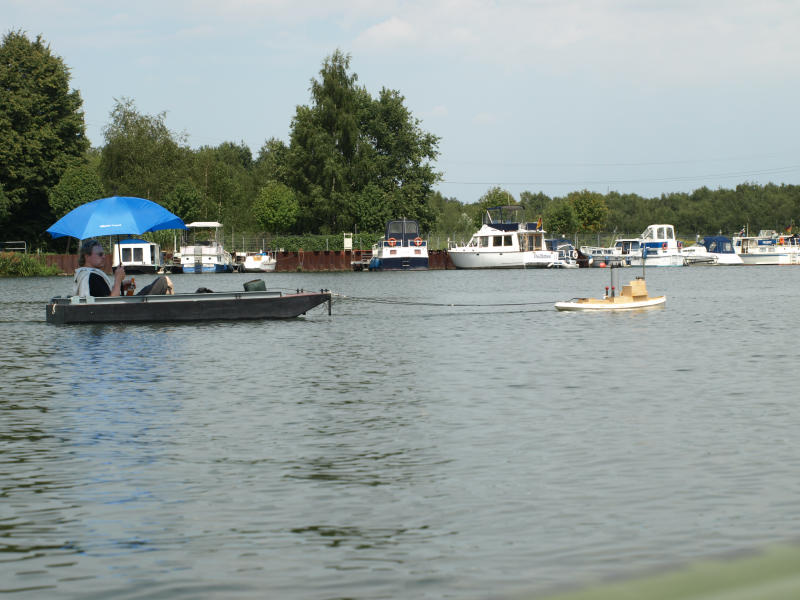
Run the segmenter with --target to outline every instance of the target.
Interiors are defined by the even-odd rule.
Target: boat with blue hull
[[[223,248],[220,236],[221,224],[217,222],[194,222],[186,225],[187,230],[192,232],[192,240],[184,243],[180,248],[180,264],[183,273],[233,273],[234,261],[232,255]],[[209,239],[202,239],[203,233],[198,233],[198,230],[206,230],[211,232],[204,235]]]
[[[372,246],[372,255],[368,267],[369,271],[392,270],[428,270],[429,261],[427,241],[421,238],[418,221],[406,219],[398,220],[391,220],[387,223],[384,238]]]

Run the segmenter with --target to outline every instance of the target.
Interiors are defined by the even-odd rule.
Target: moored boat
[[[743,264],[739,255],[735,252],[732,240],[725,236],[705,236],[702,241],[690,246],[683,247],[681,253],[687,265],[739,265]]]
[[[271,272],[275,271],[277,262],[274,253],[266,252],[255,252],[237,253],[234,259],[235,265],[235,270],[242,272]]]
[[[390,220],[386,226],[384,238],[374,245],[368,267],[369,271],[384,270],[427,270],[429,265],[429,258],[427,241],[420,236],[419,225],[417,221],[403,218],[398,220]]]
[[[229,273],[233,271],[233,259],[230,253],[224,249],[220,237],[221,224],[217,222],[194,222],[186,225],[187,229],[192,231],[192,240],[180,245],[180,264],[183,273]],[[207,234],[210,239],[198,239],[198,232],[201,229],[211,230],[211,234]]]
[[[555,266],[559,260],[559,254],[557,250],[548,249],[541,220],[536,223],[520,222],[519,215],[524,208],[520,205],[494,207],[487,209],[482,226],[471,238],[469,242],[464,245],[449,241],[448,254],[455,267],[463,269],[494,268],[545,268]]]
[[[128,238],[114,244],[112,263],[112,268],[119,267],[120,261],[127,273],[155,273],[161,271],[165,266],[159,244],[140,239]]]
[[[637,238],[620,238],[615,241],[614,250],[614,256],[619,256],[627,266],[641,266],[644,259],[646,266],[685,266],[684,257],[680,254],[681,247],[676,239],[673,225],[665,224],[655,224],[650,226]]]
[[[758,236],[734,236],[733,243],[735,251],[744,265],[785,265],[800,264],[800,240],[795,236],[783,236],[772,230],[761,230]]]
[[[294,318],[326,302],[330,314],[331,291],[284,294],[279,291],[245,291],[239,292],[190,293],[169,295],[154,295],[107,297],[54,297],[46,307],[46,322],[56,324],[152,322],[157,321],[174,322],[225,320],[280,319]]]

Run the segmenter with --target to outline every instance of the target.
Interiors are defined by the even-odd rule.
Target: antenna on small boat
[[[642,279],[645,279],[645,265],[648,252],[648,250],[646,244],[646,242],[642,250]]]

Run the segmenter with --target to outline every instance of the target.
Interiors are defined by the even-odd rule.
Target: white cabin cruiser
[[[559,262],[559,251],[548,249],[545,239],[545,232],[542,228],[541,219],[536,223],[520,223],[517,217],[524,207],[520,205],[500,206],[487,209],[482,227],[475,233],[467,244],[461,245],[449,241],[448,254],[455,267],[463,269],[492,268],[544,268],[556,266]]]
[[[389,220],[386,226],[385,237],[372,247],[372,255],[368,267],[369,271],[386,270],[428,270],[429,260],[427,241],[421,238],[417,221],[403,218],[398,220]]]
[[[647,266],[685,266],[685,259],[681,254],[679,245],[675,237],[674,226],[667,224],[655,224],[650,226],[637,238],[620,238],[615,241],[615,256],[621,256],[625,264],[629,266],[641,266],[644,259]]]
[[[186,241],[180,248],[180,265],[184,273],[229,273],[233,271],[233,256],[222,247],[220,231],[223,225],[217,222],[194,222],[187,224],[186,236],[191,231],[192,242]],[[198,239],[197,230],[202,229],[210,230],[212,234],[206,234],[210,238],[213,233],[213,239]]]
[[[781,236],[773,230],[761,230],[758,236],[737,236],[733,238],[734,249],[745,265],[785,265],[800,264],[800,244],[796,236]]]

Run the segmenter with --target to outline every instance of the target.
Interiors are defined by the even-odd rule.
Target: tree
[[[163,206],[173,213],[178,216],[186,223],[190,223],[194,221],[201,221],[206,218],[202,209],[202,198],[194,183],[190,180],[185,180],[177,184],[165,197],[163,201]]]
[[[487,209],[492,207],[517,205],[518,203],[510,193],[498,186],[491,188],[482,196],[478,200],[471,208],[472,212],[473,225],[479,228],[482,224]]]
[[[105,145],[102,150],[100,172],[106,189],[116,195],[138,196],[160,203],[168,192],[186,177],[190,154],[185,145],[185,135],[179,135],[170,131],[165,124],[166,112],[153,116],[139,114],[132,99],[123,98],[116,101],[110,115],[111,121],[104,129]]]
[[[285,173],[285,181],[297,194],[302,209],[297,227],[307,231],[333,232],[374,226],[375,219],[404,217],[420,220],[424,230],[434,222],[426,201],[440,175],[433,170],[429,162],[437,156],[438,137],[424,132],[405,106],[403,97],[396,91],[383,89],[377,101],[362,87],[357,86],[357,75],[349,73],[350,57],[338,50],[324,61],[318,80],[311,79],[312,106],[298,106],[292,122],[289,146],[285,162],[280,161],[279,179]]]
[[[253,163],[251,151],[244,143],[224,142],[216,147],[203,146],[194,155],[193,178],[202,195],[204,219],[218,220],[238,231],[245,229],[251,225],[251,216],[250,209],[257,190],[253,173]]]
[[[98,173],[93,167],[88,164],[70,166],[65,171],[57,185],[49,190],[49,205],[56,219],[60,218],[78,206],[105,196],[103,185]]]
[[[80,163],[90,143],[86,137],[82,101],[79,91],[69,89],[70,77],[69,70],[61,58],[53,54],[40,35],[32,42],[22,31],[11,31],[4,36],[0,48],[0,159],[0,185],[4,190],[6,210],[3,224],[5,236],[26,239],[40,236],[53,221],[48,200],[48,190],[57,184],[67,167]],[[3,212],[0,200],[0,220]]]
[[[578,192],[572,192],[566,197],[571,203],[578,222],[579,231],[587,233],[595,233],[600,231],[604,228],[608,214],[608,208],[602,194],[584,189]]]
[[[548,207],[543,218],[543,223],[546,230],[552,235],[560,234],[565,235],[574,233],[578,230],[579,224],[572,203],[565,199],[556,199]]]
[[[253,204],[252,211],[257,221],[264,230],[271,233],[283,233],[290,230],[296,220],[299,210],[299,206],[293,191],[285,185],[274,181],[261,188]]]

